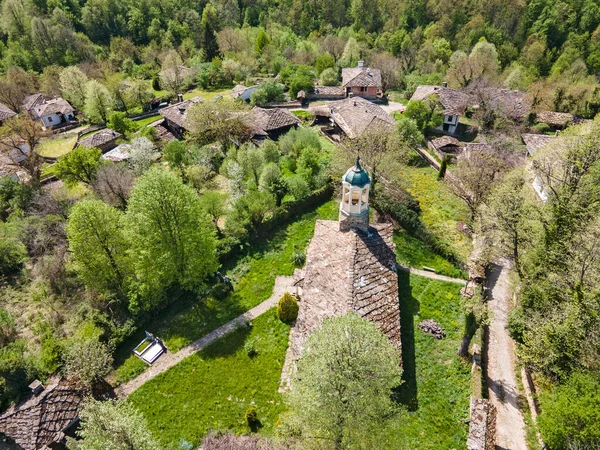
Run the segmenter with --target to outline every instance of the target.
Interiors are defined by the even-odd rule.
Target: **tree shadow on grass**
[[[412,289],[410,283],[410,276],[409,272],[399,270],[398,275],[400,310],[401,332],[402,354],[403,373],[402,378],[404,383],[395,390],[395,397],[398,402],[406,405],[409,411],[416,411],[418,408],[418,403],[416,369],[414,327],[414,316],[419,313],[420,305],[419,301],[412,296]]]
[[[220,358],[233,355],[241,348],[244,346],[252,330],[252,326],[249,323],[242,325],[234,331],[225,335],[204,349],[201,355],[204,358]]]

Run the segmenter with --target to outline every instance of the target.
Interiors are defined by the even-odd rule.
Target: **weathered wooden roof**
[[[360,67],[354,68],[342,68],[342,87],[381,87],[382,85],[381,73],[380,69]]]
[[[57,377],[50,380],[46,388],[39,395],[33,395],[25,402],[12,406],[6,411],[0,415],[0,432],[9,437],[25,450],[34,450],[46,448],[49,444],[60,441],[64,437],[63,431],[71,425],[77,419],[83,397],[82,393],[73,383],[62,380]]]
[[[545,123],[551,126],[565,127],[571,123],[577,122],[577,117],[570,113],[559,112],[549,111],[539,111],[536,115],[536,123]]]
[[[59,98],[50,99],[35,107],[36,112],[39,117],[54,114],[65,114],[70,113],[76,111],[67,101],[62,98],[58,97]]]
[[[545,146],[556,137],[551,135],[537,134],[523,134],[522,139],[525,144],[527,148],[527,151],[531,157],[539,150]]]
[[[23,109],[29,112],[36,107],[42,104],[50,98],[41,93],[35,93],[37,94],[32,94],[26,97],[23,101]]]
[[[116,132],[116,131],[109,128],[106,128],[98,132],[79,141],[77,145],[79,146],[92,147],[96,147],[101,146],[117,139],[121,137],[121,133]]]
[[[171,122],[183,129],[186,129],[187,125],[186,121],[188,109],[192,106],[203,101],[203,97],[197,96],[196,97],[180,102],[174,104],[164,108],[160,110],[160,114]]]
[[[455,147],[462,147],[461,143],[456,138],[449,136],[442,136],[431,141],[435,148],[439,149],[450,146]]]
[[[330,108],[330,116],[335,122],[349,138],[359,138],[368,128],[375,127],[390,127],[395,124],[395,120],[381,107],[369,101],[359,97],[355,97],[337,101],[330,102],[326,105]]]
[[[300,356],[307,338],[325,318],[345,315],[349,312],[354,312],[360,316],[373,322],[389,339],[396,348],[401,349],[400,332],[400,317],[395,249],[392,238],[393,224],[372,224],[368,234],[361,231],[339,231],[339,222],[333,221],[317,220],[315,227],[315,232],[308,248],[299,314],[294,328],[289,357],[295,360]]]
[[[6,106],[4,104],[0,103],[0,121],[6,120],[8,118],[13,117],[17,115],[16,113]]]
[[[288,110],[280,108],[264,109],[266,108],[254,107],[245,119],[253,130],[254,134],[266,133],[274,131],[282,128],[299,124],[302,121]]]
[[[446,87],[431,85],[419,85],[415,91],[410,100],[423,100],[432,95],[437,97],[444,110],[443,113],[447,115],[464,115],[469,103],[469,97],[466,93]]]

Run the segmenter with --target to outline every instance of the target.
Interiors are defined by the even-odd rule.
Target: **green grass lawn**
[[[64,134],[60,134],[52,137],[42,139],[38,147],[39,154],[44,157],[57,158],[71,151],[74,147],[78,138],[76,133],[68,133]]]
[[[157,114],[152,116],[142,119],[134,121],[141,127],[144,127],[157,120],[163,117],[159,114]]]
[[[458,284],[444,282],[399,272],[404,381],[399,393],[403,403],[408,406],[408,412],[402,414],[389,425],[388,434],[392,449],[464,449],[469,425],[463,421],[469,417],[470,385],[470,363],[457,358],[456,352],[463,336],[465,319],[461,310]],[[446,337],[441,340],[436,340],[416,327],[423,319],[434,319],[445,329]]]
[[[420,217],[424,225],[437,236],[448,244],[456,251],[463,261],[466,261],[472,249],[471,238],[458,230],[457,225],[458,221],[467,222],[469,218],[468,209],[464,202],[454,195],[443,182],[437,179],[437,172],[420,160],[415,158],[413,163],[400,169],[399,177],[406,186],[408,191],[419,201],[421,209]]]
[[[255,407],[262,426],[258,432],[267,434],[271,433],[279,415],[284,409],[282,397],[278,390],[281,372],[287,347],[289,327],[277,319],[273,308],[253,321],[252,327],[243,327],[219,340],[204,350],[186,359],[174,367],[145,384],[130,396],[129,400],[147,419],[151,430],[165,445],[183,440],[197,448],[203,436],[210,430],[230,430],[237,433],[250,432],[243,415],[250,406]],[[244,347],[252,342],[258,354],[251,358]]]
[[[184,100],[188,100],[194,97],[199,96],[206,100],[210,100],[217,96],[221,95],[224,97],[229,95],[232,89],[225,89],[205,90],[198,88],[199,89],[194,89],[187,92],[183,94]]]
[[[247,248],[237,260],[228,263],[222,270],[232,279],[235,289],[227,298],[220,300],[209,298],[180,298],[164,311],[153,321],[147,324],[144,328],[162,338],[170,351],[177,351],[216,328],[265,300],[271,295],[276,275],[292,275],[295,268],[290,258],[295,251],[304,251],[313,235],[316,219],[337,219],[337,201],[331,200],[297,218],[296,220],[273,231],[269,238],[261,240],[254,245]],[[144,338],[144,333],[142,328],[118,348],[115,357],[116,372],[109,378],[114,382],[120,383],[128,381],[143,372],[148,366],[130,352]]]

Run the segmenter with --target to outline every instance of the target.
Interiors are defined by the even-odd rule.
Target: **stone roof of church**
[[[290,343],[290,356],[294,361],[300,356],[306,339],[324,319],[352,312],[375,323],[379,330],[385,334],[396,348],[401,349],[400,332],[400,316],[396,265],[395,246],[392,239],[393,228],[392,224],[374,224],[369,227],[369,233],[358,231],[339,231],[339,222],[334,221],[317,220],[314,236],[309,245],[305,269],[299,313]]]

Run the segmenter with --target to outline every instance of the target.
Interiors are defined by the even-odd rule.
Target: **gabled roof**
[[[280,108],[267,109],[258,107],[254,107],[251,111],[247,118],[248,124],[252,129],[255,135],[261,132],[266,133],[278,130],[279,129],[299,124],[302,121],[288,110]]]
[[[367,233],[360,231],[340,231],[338,221],[317,220],[314,235],[308,248],[299,313],[292,335],[288,357],[295,361],[300,357],[307,338],[325,318],[341,316],[351,312],[373,322],[381,332],[385,334],[396,348],[401,349],[400,330],[400,317],[395,248],[392,237],[393,231],[392,224],[373,224]]]
[[[345,91],[344,87],[340,86],[315,86],[314,91],[314,96],[322,95],[325,96],[341,96],[345,95]]]
[[[50,99],[35,107],[36,113],[39,117],[45,116],[53,114],[65,114],[70,113],[76,110],[64,99],[59,97],[59,98]]]
[[[20,447],[26,450],[35,450],[45,448],[50,444],[58,442],[64,438],[63,431],[75,422],[78,416],[83,397],[82,392],[69,382],[55,378],[50,380],[47,387],[38,395],[33,395],[25,402],[12,406],[0,415],[0,432],[14,440]]]
[[[528,154],[533,157],[535,153],[547,145],[556,138],[555,136],[540,134],[523,134],[522,139],[526,146]]]
[[[93,147],[98,147],[108,143],[117,139],[121,137],[121,133],[119,133],[111,129],[107,128],[83,139],[77,143],[78,146]]]
[[[442,136],[431,141],[435,148],[439,149],[450,146],[455,147],[462,147],[461,143],[456,138],[449,136]]]
[[[16,113],[6,106],[4,104],[0,103],[0,121],[6,120],[8,118],[13,117],[17,115]]]
[[[38,94],[33,94],[26,97],[23,102],[23,109],[29,112],[34,108],[42,104],[50,98],[41,93],[36,93]]]
[[[359,67],[354,68],[342,68],[342,87],[382,87],[381,71],[379,69]]]
[[[545,123],[550,126],[561,127],[565,127],[570,124],[577,122],[577,117],[570,113],[559,112],[549,111],[539,111],[536,115],[536,123]]]
[[[484,91],[486,97],[493,103],[491,107],[500,109],[505,116],[515,121],[521,121],[525,119],[531,110],[531,103],[526,92],[524,91],[504,89],[494,88],[486,88]],[[474,99],[474,103],[478,101],[478,99]]]
[[[410,100],[423,100],[432,95],[436,96],[444,109],[443,113],[447,115],[464,115],[469,103],[469,96],[463,92],[453,89],[447,87],[430,85],[419,85]]]
[[[199,96],[194,97],[194,98],[173,104],[160,110],[160,114],[171,122],[179,126],[180,128],[184,129],[186,128],[187,112],[189,108],[197,103],[201,102],[205,99]]]
[[[381,107],[369,101],[359,97],[355,97],[339,101],[333,101],[328,103],[330,110],[330,116],[335,122],[349,138],[359,138],[369,127],[391,127],[396,121]]]
[[[108,160],[114,162],[120,162],[128,160],[130,157],[131,144],[122,144],[102,155],[101,159]]]

